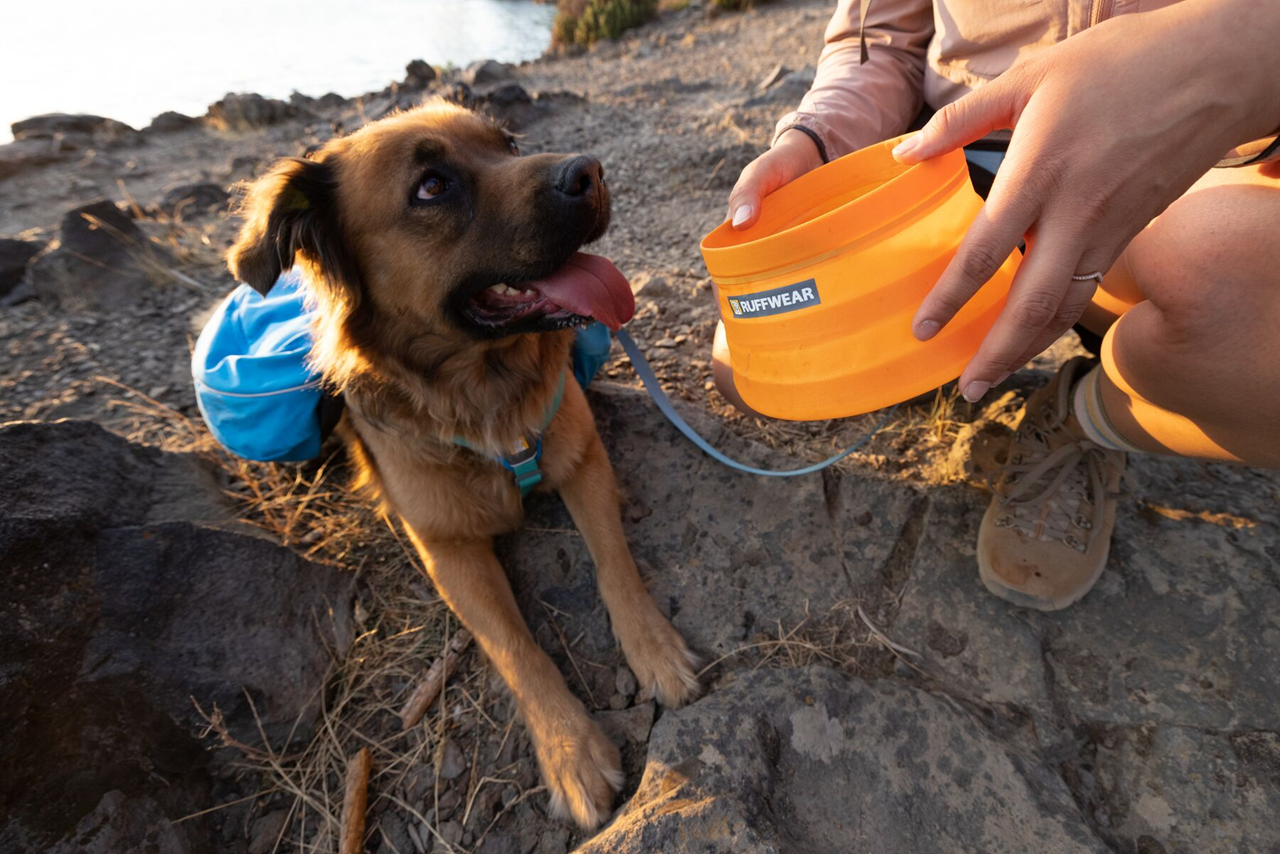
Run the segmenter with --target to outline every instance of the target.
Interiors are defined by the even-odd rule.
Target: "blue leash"
[[[790,477],[818,472],[849,456],[870,441],[886,424],[896,410],[897,405],[892,406],[871,430],[852,445],[838,454],[818,463],[792,470],[773,470],[757,468],[740,463],[724,455],[691,428],[677,412],[661,386],[649,363],[634,340],[625,329],[620,329],[616,335],[647,391],[663,414],[680,432],[705,453],[724,465],[742,472],[769,477]]]

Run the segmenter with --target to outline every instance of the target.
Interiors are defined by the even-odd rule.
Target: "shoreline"
[[[435,66],[420,58],[410,59],[405,66],[405,78],[388,82],[381,89],[372,89],[357,95],[343,95],[333,91],[318,95],[305,94],[295,87],[284,97],[248,90],[227,91],[222,97],[206,104],[203,113],[185,113],[178,109],[166,109],[152,117],[148,123],[135,125],[116,117],[97,113],[52,111],[33,114],[9,123],[6,128],[10,138],[0,141],[0,147],[23,140],[23,128],[50,122],[56,118],[63,119],[67,131],[74,133],[110,128],[107,144],[117,141],[119,136],[134,133],[164,133],[186,126],[203,123],[217,130],[234,130],[223,125],[219,107],[229,100],[249,99],[264,102],[279,112],[269,123],[288,118],[307,118],[305,111],[319,105],[329,110],[359,103],[376,102],[380,99],[398,98],[402,90],[408,93],[422,92],[424,84],[437,80],[448,83],[469,81],[469,73],[481,66],[494,64],[520,68],[554,57],[549,48],[538,56],[514,62],[488,57],[478,58],[463,66],[448,64]],[[431,76],[416,85],[411,69],[431,68]],[[28,131],[26,138],[43,138]]]
[[[53,32],[48,12],[17,9],[10,24],[25,36],[0,56],[0,76],[7,79],[0,144],[8,141],[9,124],[34,115],[60,113],[103,115],[141,129],[162,112],[173,111],[199,115],[228,92],[253,92],[286,101],[295,90],[315,97],[332,90],[350,96],[383,88],[413,57],[422,57],[441,67],[463,67],[480,58],[517,62],[539,57],[549,46],[554,9],[532,0],[376,0],[356,10],[337,0],[315,0],[301,16],[282,3],[255,8],[251,0],[234,0],[215,15],[183,6],[160,15],[156,0],[143,0],[127,18],[87,0],[70,0],[67,23]],[[77,56],[71,67],[35,47],[42,43],[57,45],[64,54]]]

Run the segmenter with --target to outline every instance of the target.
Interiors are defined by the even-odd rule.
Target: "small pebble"
[[[443,746],[439,761],[439,774],[442,779],[453,780],[460,776],[467,768],[466,760],[460,748],[454,740],[448,740]]]
[[[463,837],[463,829],[460,823],[453,821],[448,821],[441,825],[439,829],[439,833],[442,840],[451,847],[459,844]]]
[[[615,687],[617,692],[627,698],[633,697],[638,689],[638,683],[634,674],[628,666],[622,665],[617,669],[615,677]]]

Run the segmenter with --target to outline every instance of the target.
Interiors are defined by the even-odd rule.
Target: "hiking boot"
[[[1088,360],[1078,357],[1066,363],[1049,384],[1031,396],[1001,468],[987,477],[994,496],[980,526],[977,553],[980,577],[990,592],[1016,605],[1047,611],[1063,609],[1084,596],[1095,585],[1107,562],[1126,457],[1124,453],[1104,448],[1088,440],[1070,410],[1071,394],[1075,379],[1091,368]]]

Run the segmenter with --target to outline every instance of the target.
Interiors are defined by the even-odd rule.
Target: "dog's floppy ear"
[[[266,175],[250,186],[242,210],[246,220],[235,243],[228,253],[228,264],[235,277],[265,295],[281,274],[293,266],[299,252],[331,281],[345,281],[350,285],[351,264],[338,224],[334,163],[291,157],[280,162]]]

